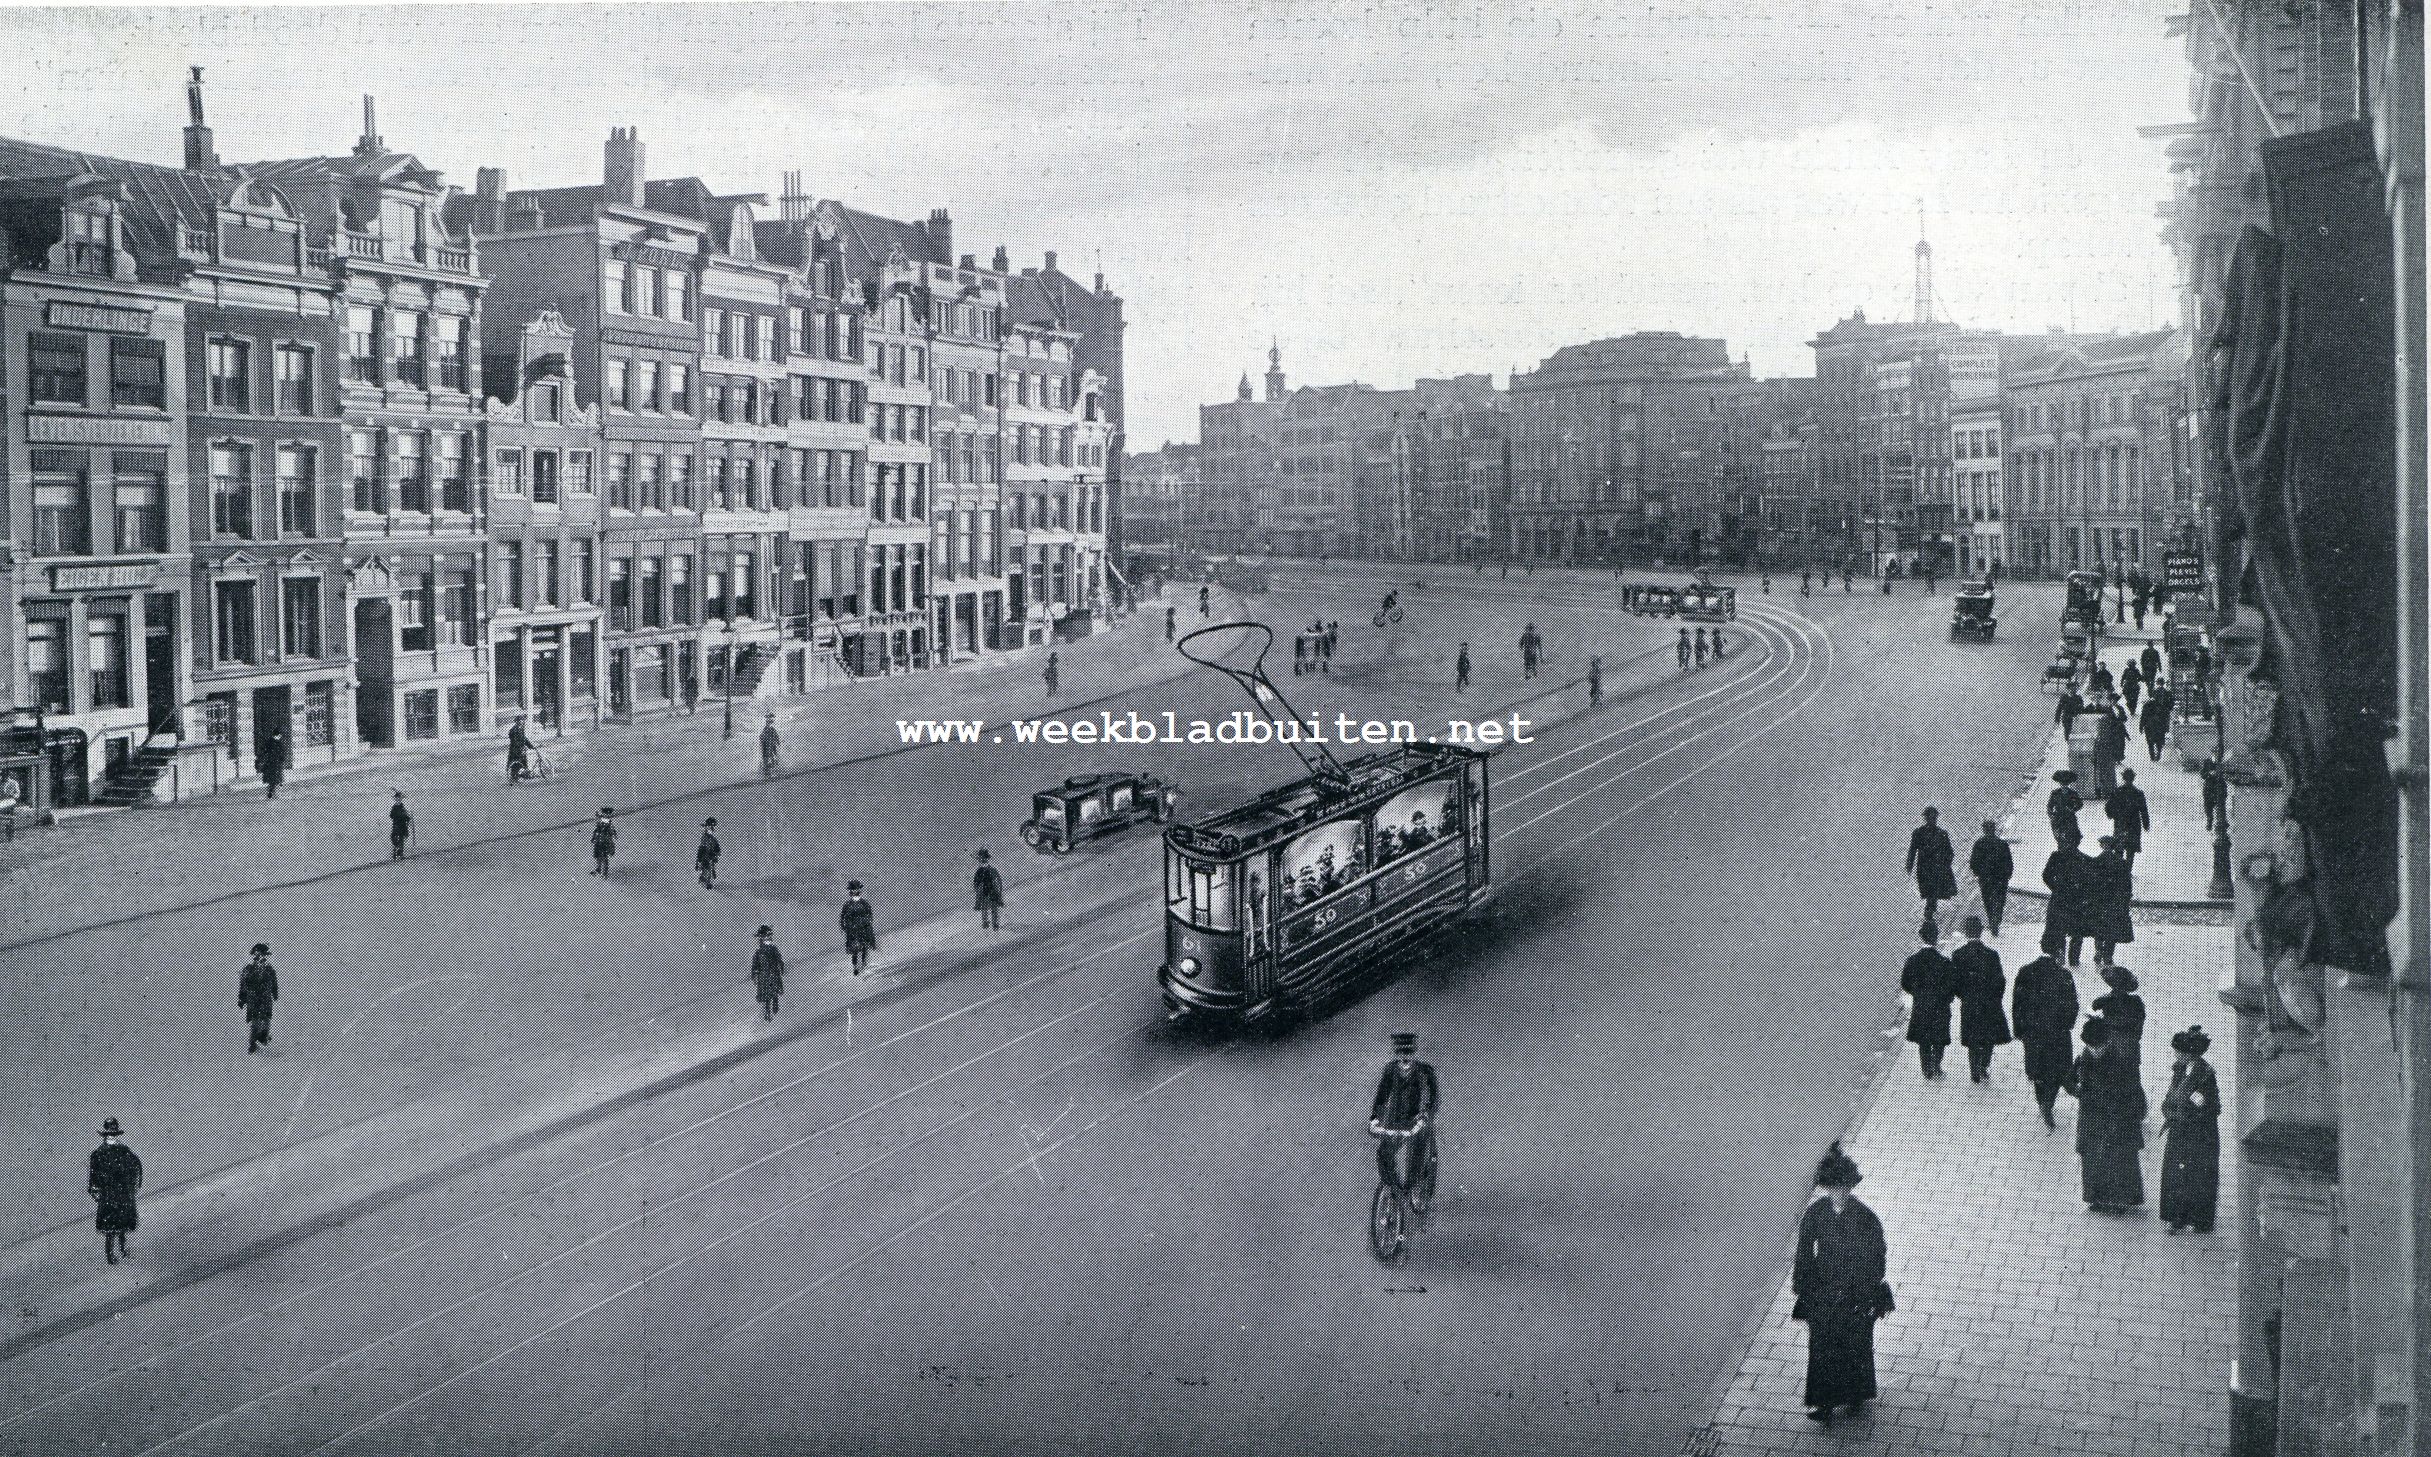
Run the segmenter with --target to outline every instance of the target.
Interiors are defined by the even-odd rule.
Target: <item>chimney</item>
[[[605,193],[618,204],[634,207],[644,207],[646,196],[645,150],[636,127],[613,128],[605,147],[603,183]]]
[[[962,254],[959,259],[959,269],[966,271],[974,270],[976,266],[974,254]]]
[[[945,208],[931,210],[926,225],[926,231],[939,255],[943,257],[953,257],[953,230],[949,213]]]
[[[507,215],[506,230],[512,232],[533,232],[542,229],[545,215],[534,197],[526,195],[514,203]]]
[[[1003,245],[999,244],[995,249],[992,261],[992,270],[999,273],[1005,273],[1009,271],[1009,256],[1007,250]]]
[[[803,188],[801,170],[791,170],[784,173],[780,217],[786,223],[798,223],[809,218],[811,200]]]
[[[1093,285],[1093,291],[1101,295],[1107,292],[1104,274],[1101,269],[1094,274]]]
[[[1051,273],[1057,270],[1057,255],[1055,251],[1049,250],[1044,253],[1044,271]]]
[[[504,232],[506,225],[506,203],[505,174],[502,168],[482,167],[477,169],[474,214],[474,231],[492,233]]]
[[[376,122],[375,99],[371,94],[363,94],[363,130],[354,150],[357,155],[375,155],[385,151],[383,139],[378,135]]]
[[[183,131],[183,166],[189,170],[215,169],[220,165],[214,149],[212,132],[205,123],[202,93],[202,66],[192,66],[187,91],[190,121]]]

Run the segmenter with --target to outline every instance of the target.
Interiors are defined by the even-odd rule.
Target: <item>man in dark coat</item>
[[[1807,1324],[1809,1345],[1804,1397],[1810,1420],[1829,1422],[1836,1407],[1856,1410],[1878,1394],[1873,1355],[1873,1324],[1892,1308],[1887,1274],[1887,1244],[1879,1218],[1851,1193],[1862,1174],[1836,1142],[1818,1164],[1814,1183],[1822,1192],[1802,1215],[1793,1270],[1793,1318]]]
[[[1948,959],[1937,950],[1938,926],[1928,920],[1919,927],[1920,947],[1904,962],[1900,980],[1901,990],[1911,999],[1906,1039],[1917,1046],[1921,1074],[1926,1079],[1941,1078],[1943,1057],[1951,1035],[1951,1006],[1958,993],[1957,973]]]
[[[1927,806],[1922,812],[1922,824],[1913,829],[1903,867],[1913,874],[1918,891],[1924,902],[1923,913],[1926,920],[1932,920],[1939,900],[1955,898],[1958,892],[1953,872],[1954,850],[1947,832],[1938,826],[1938,809]]]
[[[280,991],[277,974],[269,959],[270,949],[266,943],[256,943],[251,949],[251,961],[240,971],[239,1004],[249,1026],[248,1054],[270,1042],[273,1010]]]
[[[1970,849],[1969,871],[1977,881],[1989,932],[1995,937],[1999,935],[2010,883],[2014,875],[2014,859],[2008,843],[1998,835],[1995,821],[1988,819],[1982,821],[1982,834]]]
[[[879,946],[874,921],[874,907],[862,897],[863,883],[856,879],[848,882],[846,900],[840,910],[839,924],[844,937],[852,974],[858,976],[865,970],[870,954]]]
[[[764,923],[755,930],[756,942],[749,973],[764,1020],[773,1020],[783,991],[786,966],[783,956],[773,941],[773,929]]]
[[[717,821],[714,816],[704,820],[700,839],[696,847],[696,875],[702,888],[714,888],[722,853],[722,845],[715,832]]]
[[[590,873],[603,877],[608,876],[611,863],[617,847],[617,832],[613,807],[603,807],[598,812],[591,830],[590,847],[595,866]]]
[[[2166,687],[2157,689],[2144,705],[2138,720],[2151,760],[2160,760],[2171,726],[2174,697]]]
[[[2124,760],[2129,743],[2123,712],[2112,700],[2104,700],[2093,711],[2096,716],[2096,730],[2093,742],[2092,761],[2096,776],[2094,794],[2104,797],[2116,786],[2115,771]]]
[[[2086,711],[2086,702],[2071,682],[2062,692],[2055,706],[2053,722],[2065,732],[2071,729],[2076,718]]]
[[[2060,835],[2056,849],[2047,859],[2041,877],[2050,897],[2040,948],[2047,955],[2058,956],[2064,948],[2070,967],[2079,964],[2090,921],[2089,899],[2092,889],[2093,862],[2078,849],[2082,837],[2072,833]]]
[[[2123,768],[2120,772],[2120,783],[2104,801],[2104,812],[2114,828],[2110,838],[2117,846],[2130,870],[2140,849],[2143,835],[2152,826],[2148,798],[2136,784],[2134,770]]]
[[[288,765],[287,745],[283,734],[274,731],[265,736],[257,755],[257,767],[266,787],[266,798],[275,799],[278,789],[283,782]]]
[[[1471,661],[1467,642],[1461,642],[1456,661],[1456,692],[1465,692],[1470,683],[1471,673]]]
[[[2225,827],[2228,799],[2228,783],[2218,755],[2214,754],[2205,759],[2201,772],[2201,794],[2207,831]]]
[[[2120,696],[2131,713],[2136,710],[2145,685],[2140,669],[2132,661],[2122,672],[2119,679]]]
[[[2080,1156],[2082,1200],[2097,1212],[2116,1215],[2145,1202],[2140,1159],[2147,1102],[2134,1066],[2118,1054],[2105,1019],[2097,1016],[2086,1023],[2080,1035],[2086,1049],[2072,1067],[2068,1087],[2080,1102],[2075,1145]]]
[[[2161,676],[2163,663],[2159,650],[2152,643],[2147,643],[2139,655],[2139,661],[2146,684],[2156,687],[2163,681]]]
[[[392,802],[388,812],[390,823],[390,839],[392,847],[392,859],[404,859],[406,846],[413,833],[413,816],[407,806],[403,790],[395,790],[392,796]]]
[[[974,850],[974,857],[978,863],[973,874],[974,905],[980,916],[983,929],[1000,930],[1000,914],[1004,899],[1002,878],[998,870],[991,862],[990,852],[984,847]]]
[[[2162,1102],[2165,1137],[2159,1200],[2159,1213],[2173,1235],[2186,1228],[2198,1233],[2211,1233],[2217,1215],[2220,1097],[2216,1075],[2203,1056],[2211,1041],[2198,1024],[2172,1036],[2171,1045],[2176,1057],[2171,1085]]]
[[[1391,1037],[1392,1057],[1380,1077],[1371,1106],[1370,1130],[1373,1134],[1416,1132],[1406,1138],[1379,1138],[1377,1160],[1379,1179],[1407,1192],[1425,1168],[1433,1152],[1440,1093],[1437,1077],[1431,1065],[1416,1059],[1417,1035],[1398,1032]]]
[[[88,1158],[88,1194],[96,1203],[95,1228],[103,1235],[106,1260],[113,1265],[129,1252],[127,1235],[139,1226],[137,1198],[145,1177],[142,1162],[132,1149],[119,1142],[123,1132],[117,1118],[105,1118],[99,1133],[102,1142]]]
[[[770,711],[766,716],[759,737],[762,774],[774,774],[779,766],[780,736],[774,712]]]
[[[529,760],[530,746],[525,719],[519,716],[510,727],[508,738],[508,763],[510,782],[516,782],[525,777]]]
[[[1985,924],[1979,916],[1967,915],[1960,924],[1967,941],[1950,956],[1960,1008],[1959,1042],[1967,1048],[1971,1083],[1988,1083],[1993,1049],[2012,1040],[2011,1029],[2001,1006],[2007,983],[1999,955],[1981,942]]]
[[[2055,841],[2062,844],[2082,837],[2077,815],[2083,806],[2082,794],[2074,787],[2077,776],[2073,770],[2062,769],[2053,772],[2054,787],[2047,799],[2046,810]]]
[[[2112,696],[2116,690],[2115,680],[2108,666],[2096,656],[2088,680],[2088,695],[2098,698]]]
[[[2087,914],[2086,931],[2094,938],[2097,964],[2110,965],[2117,946],[2135,941],[2132,913],[2133,877],[2131,868],[2113,835],[2100,838],[2102,853],[2093,861],[2088,873],[2086,905]]]
[[[2072,976],[2048,953],[2028,962],[2017,974],[2011,993],[2011,1021],[2023,1052],[2025,1073],[2032,1085],[2039,1112],[2048,1129],[2056,1128],[2054,1109],[2058,1093],[2067,1080],[2080,1006]]]

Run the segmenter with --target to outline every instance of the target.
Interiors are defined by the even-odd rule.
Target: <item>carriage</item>
[[[1180,789],[1155,775],[1133,772],[1076,775],[1033,795],[1032,816],[1018,828],[1021,841],[1042,853],[1067,854],[1080,843],[1145,820],[1162,823],[1172,819]]]
[[[2091,636],[2101,636],[2104,630],[2103,595],[2105,580],[2100,571],[2079,569],[2068,573],[2065,584],[2065,597],[2061,619],[2063,631],[2073,626],[2082,628]]]
[[[1954,598],[1949,630],[1950,639],[1955,642],[1963,637],[1989,643],[1994,637],[1997,625],[1994,593],[1971,584]]]
[[[1249,1021],[1319,1003],[1381,969],[1386,959],[1481,905],[1490,891],[1488,752],[1459,744],[1408,743],[1342,763],[1302,733],[1286,737],[1310,773],[1242,804],[1166,829],[1165,840],[1166,952],[1157,977],[1170,1016]],[[1233,623],[1198,631],[1177,644],[1193,659],[1243,681],[1278,729],[1305,726],[1257,665],[1272,634],[1259,623]],[[1191,648],[1211,635],[1230,635],[1256,649],[1247,666],[1229,666]]]

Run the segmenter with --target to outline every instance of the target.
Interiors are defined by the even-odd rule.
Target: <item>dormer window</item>
[[[74,273],[107,276],[113,271],[115,260],[112,216],[107,208],[71,207],[65,210],[63,237],[69,271]]]
[[[418,260],[422,255],[423,233],[423,214],[420,208],[408,201],[392,200],[384,205],[382,215],[382,232],[392,258]]]

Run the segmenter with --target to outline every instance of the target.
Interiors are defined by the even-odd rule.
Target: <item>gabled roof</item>
[[[950,265],[953,261],[933,240],[924,225],[897,221],[838,203],[834,210],[839,222],[839,238],[845,246],[846,270],[858,279],[874,279],[892,254],[899,249],[908,262]]]
[[[234,182],[222,172],[195,172],[0,137],[0,178],[67,178],[87,171],[121,183],[129,193],[124,218],[140,252],[175,253],[177,225],[209,228],[217,205],[230,191]]]
[[[440,186],[440,174],[407,153],[378,150],[335,156],[264,160],[243,164],[248,173],[275,183],[284,180],[305,180],[349,183],[362,181],[395,182],[435,190]]]

